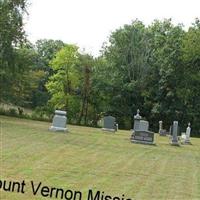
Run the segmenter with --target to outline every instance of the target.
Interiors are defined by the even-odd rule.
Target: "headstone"
[[[163,128],[163,122],[161,121],[159,121],[159,134],[160,132]]]
[[[118,131],[118,124],[116,122],[115,126],[115,130]]]
[[[171,144],[172,145],[179,146],[178,135],[178,121],[174,121],[173,124],[172,129]]]
[[[132,134],[130,140],[131,138],[131,141],[135,143],[150,144],[154,144],[154,133],[148,130],[149,128],[149,122],[144,120],[142,120],[142,118],[139,114],[139,110],[138,108],[137,113],[134,117],[134,126]]]
[[[116,118],[111,116],[108,116],[104,117],[104,122],[102,130],[105,131],[107,131],[114,132],[118,130],[118,124],[116,122]]]
[[[137,113],[134,117],[134,128],[132,129],[137,130],[139,130],[140,122],[140,121],[142,118],[139,113],[141,112],[139,111],[141,110],[137,109]]]
[[[190,143],[190,137],[191,129],[190,125],[192,124],[188,123],[188,126],[186,130],[186,139],[185,143]]]
[[[166,136],[167,135],[167,131],[164,129],[163,128],[163,121],[159,121],[159,132],[160,136]]]
[[[187,133],[183,132],[181,134],[181,140],[184,142],[186,139],[186,134]]]
[[[169,135],[172,135],[172,126],[170,126],[169,131]]]
[[[185,144],[191,144],[190,140],[190,136],[191,130],[190,123],[188,123],[188,127],[186,128],[186,132],[184,136],[183,138],[182,136],[182,143]]]
[[[52,126],[48,129],[51,131],[67,131],[68,129],[66,127],[67,122],[66,111],[56,110],[55,109],[55,114],[53,118]]]
[[[139,130],[144,131],[148,131],[149,127],[149,122],[144,120],[140,120],[139,129]]]
[[[150,144],[154,144],[154,133],[149,131],[135,131],[133,135],[132,133],[132,136],[131,141],[135,143]]]

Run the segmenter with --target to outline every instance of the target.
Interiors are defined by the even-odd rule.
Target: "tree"
[[[9,82],[12,87],[7,91],[3,91],[7,94],[2,93],[5,97],[4,99],[11,102],[15,105],[25,107],[32,107],[33,101],[32,103],[33,95],[37,89],[41,79],[44,77],[44,73],[42,70],[38,70],[36,66],[37,66],[37,58],[38,60],[37,54],[33,48],[29,46],[25,45],[18,49],[16,49],[15,64],[16,66],[20,66],[19,69],[18,73],[15,73],[15,77],[11,78]],[[8,82],[4,83],[8,85]]]
[[[106,94],[106,92],[110,86],[110,80],[108,77],[108,76],[110,73],[108,66],[109,66],[107,61],[105,57],[104,56],[100,56],[94,60],[94,63],[92,68],[91,85],[90,97],[89,101],[91,106],[90,114],[91,124],[92,125],[96,127],[98,125],[98,121],[102,118],[105,111],[110,110],[109,108],[110,102],[110,95]]]
[[[37,63],[37,67],[36,65],[37,70],[39,70],[43,71],[44,75],[40,81],[37,89],[33,94],[32,103],[33,101],[33,107],[46,107],[46,105],[50,97],[46,88],[45,85],[47,83],[48,79],[52,74],[53,76],[53,71],[51,67],[50,66],[50,62],[55,56],[57,52],[61,50],[64,46],[64,44],[62,41],[58,40],[50,40],[45,39],[41,40],[38,40],[35,45],[35,50],[37,53],[38,58]]]
[[[0,1],[0,76],[1,86],[0,93],[5,95],[1,95],[1,100],[5,99],[6,97],[6,91],[9,91],[12,86],[9,80],[19,71],[21,66],[20,65],[16,65],[16,59],[17,55],[16,51],[24,42],[25,38],[25,34],[23,28],[23,15],[26,11],[26,8],[27,4],[26,0],[17,0],[19,1],[11,0],[2,0],[4,1]]]
[[[49,80],[46,85],[47,89],[51,96],[51,98],[48,102],[55,108],[64,109],[68,111],[68,116],[72,117],[70,118],[78,119],[77,113],[79,113],[79,100],[77,97],[76,93],[76,89],[79,85],[79,76],[77,68],[78,64],[78,47],[77,47],[73,45],[65,45],[56,55],[56,56],[51,62],[51,66],[54,72],[54,73],[49,79]]]
[[[49,39],[51,40],[44,39],[42,40],[40,40],[36,41],[36,50],[38,54],[40,61],[38,64],[38,68],[42,69],[47,72],[49,73],[51,72],[50,61],[55,57],[56,53],[62,49],[65,45],[61,40],[55,40]]]
[[[131,128],[131,124],[133,123],[133,118],[134,114],[138,108],[142,108],[143,103],[142,90],[143,92],[144,81],[148,71],[148,58],[149,54],[148,43],[148,33],[143,23],[137,20],[133,21],[131,25],[126,25],[112,33],[110,37],[110,45],[105,48],[104,54],[108,64],[106,71],[107,71],[106,75],[104,78],[108,80],[107,83],[107,87],[105,87],[105,92],[104,94],[110,97],[110,101],[108,110],[106,112],[112,113],[119,116],[120,122],[125,125],[128,120],[129,124],[127,128]],[[108,73],[108,71],[111,72],[113,73]]]
[[[79,54],[80,72],[80,82],[82,83],[79,87],[80,94],[81,98],[81,106],[80,113],[79,117],[78,124],[81,124],[82,120],[83,116],[84,118],[84,124],[87,125],[88,123],[88,112],[90,100],[91,90],[92,90],[91,85],[92,72],[94,61],[92,57],[90,55],[86,54],[83,55]]]
[[[184,71],[183,80],[182,86],[180,90],[179,95],[182,100],[184,107],[185,118],[184,121],[186,125],[189,120],[192,124],[193,134],[195,135],[199,135],[200,133],[200,126],[199,122],[200,114],[199,109],[200,111],[200,89],[199,91],[200,85],[200,23],[199,19],[196,19],[195,22],[192,27],[190,27],[183,40],[182,51],[182,59],[184,63]]]
[[[150,45],[151,53],[149,58],[150,72],[147,78],[146,83],[147,83],[145,104],[149,106],[149,114],[148,118],[152,121],[158,121],[161,119],[165,119],[165,124],[169,125],[173,120],[177,120],[182,121],[184,115],[183,108],[183,104],[181,104],[181,100],[178,94],[181,83],[183,79],[184,68],[181,59],[181,50],[182,40],[185,34],[183,30],[181,25],[174,26],[169,18],[169,20],[160,21],[156,20],[153,24],[148,27],[151,36]]]

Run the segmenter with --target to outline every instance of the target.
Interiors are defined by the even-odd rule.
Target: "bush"
[[[22,108],[18,107],[18,111],[19,115],[23,115],[24,111]]]
[[[6,110],[4,108],[0,108],[0,115],[6,115]]]
[[[43,121],[50,121],[50,119],[45,113],[43,110],[37,109],[35,111],[34,110],[32,114],[28,114],[24,113],[22,108],[18,109],[18,110],[14,108],[5,109],[1,107],[0,108],[0,115],[10,116],[15,117],[27,119],[29,119]]]
[[[8,115],[11,116],[17,116],[17,110],[13,108],[9,108],[8,111]]]

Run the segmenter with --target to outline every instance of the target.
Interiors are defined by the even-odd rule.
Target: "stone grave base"
[[[179,142],[181,138],[180,138],[178,135],[177,140],[172,140],[172,136],[170,134],[169,138],[170,140],[170,144],[173,146],[180,146],[180,143]]]
[[[170,144],[173,146],[179,146],[181,145],[177,142],[171,142]]]
[[[114,129],[102,128],[102,131],[115,132],[117,130]]]
[[[49,131],[56,132],[68,132],[68,129],[66,128],[57,127],[51,126],[49,129]]]
[[[131,142],[135,143],[142,144],[155,145],[155,142],[141,141],[136,140],[132,139],[131,138]]]
[[[180,145],[178,141],[172,141],[169,143],[173,146],[180,146]]]
[[[131,141],[131,142],[135,143],[146,144],[155,145],[154,138],[154,133],[149,131],[133,131],[133,132],[130,139]]]
[[[181,144],[186,145],[191,145],[193,144],[189,141],[182,141]]]
[[[187,144],[185,145],[190,144],[191,144],[190,140],[186,139],[187,137],[186,138],[186,133],[182,133],[181,138],[181,144],[184,144],[182,145]]]

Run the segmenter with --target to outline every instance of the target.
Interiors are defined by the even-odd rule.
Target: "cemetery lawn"
[[[87,193],[89,189],[103,191],[108,195],[122,197],[123,193],[126,198],[146,200],[152,199],[156,200],[167,199],[187,200],[200,199],[200,139],[196,138],[191,138],[192,145],[186,145],[179,147],[170,146],[168,137],[161,137],[156,134],[156,146],[136,144],[131,143],[129,139],[131,134],[130,131],[120,131],[115,134],[103,132],[99,129],[93,128],[68,125],[70,133],[55,133],[47,131],[50,123],[0,116],[1,125],[0,150],[0,180],[21,181],[25,180],[26,184],[26,192],[23,194],[15,192],[6,192],[0,189],[0,200],[7,200],[57,199],[55,198],[45,198],[40,195],[34,196],[32,195],[30,180],[37,184],[41,181],[44,186],[81,191],[83,194],[82,200],[87,200]]]

